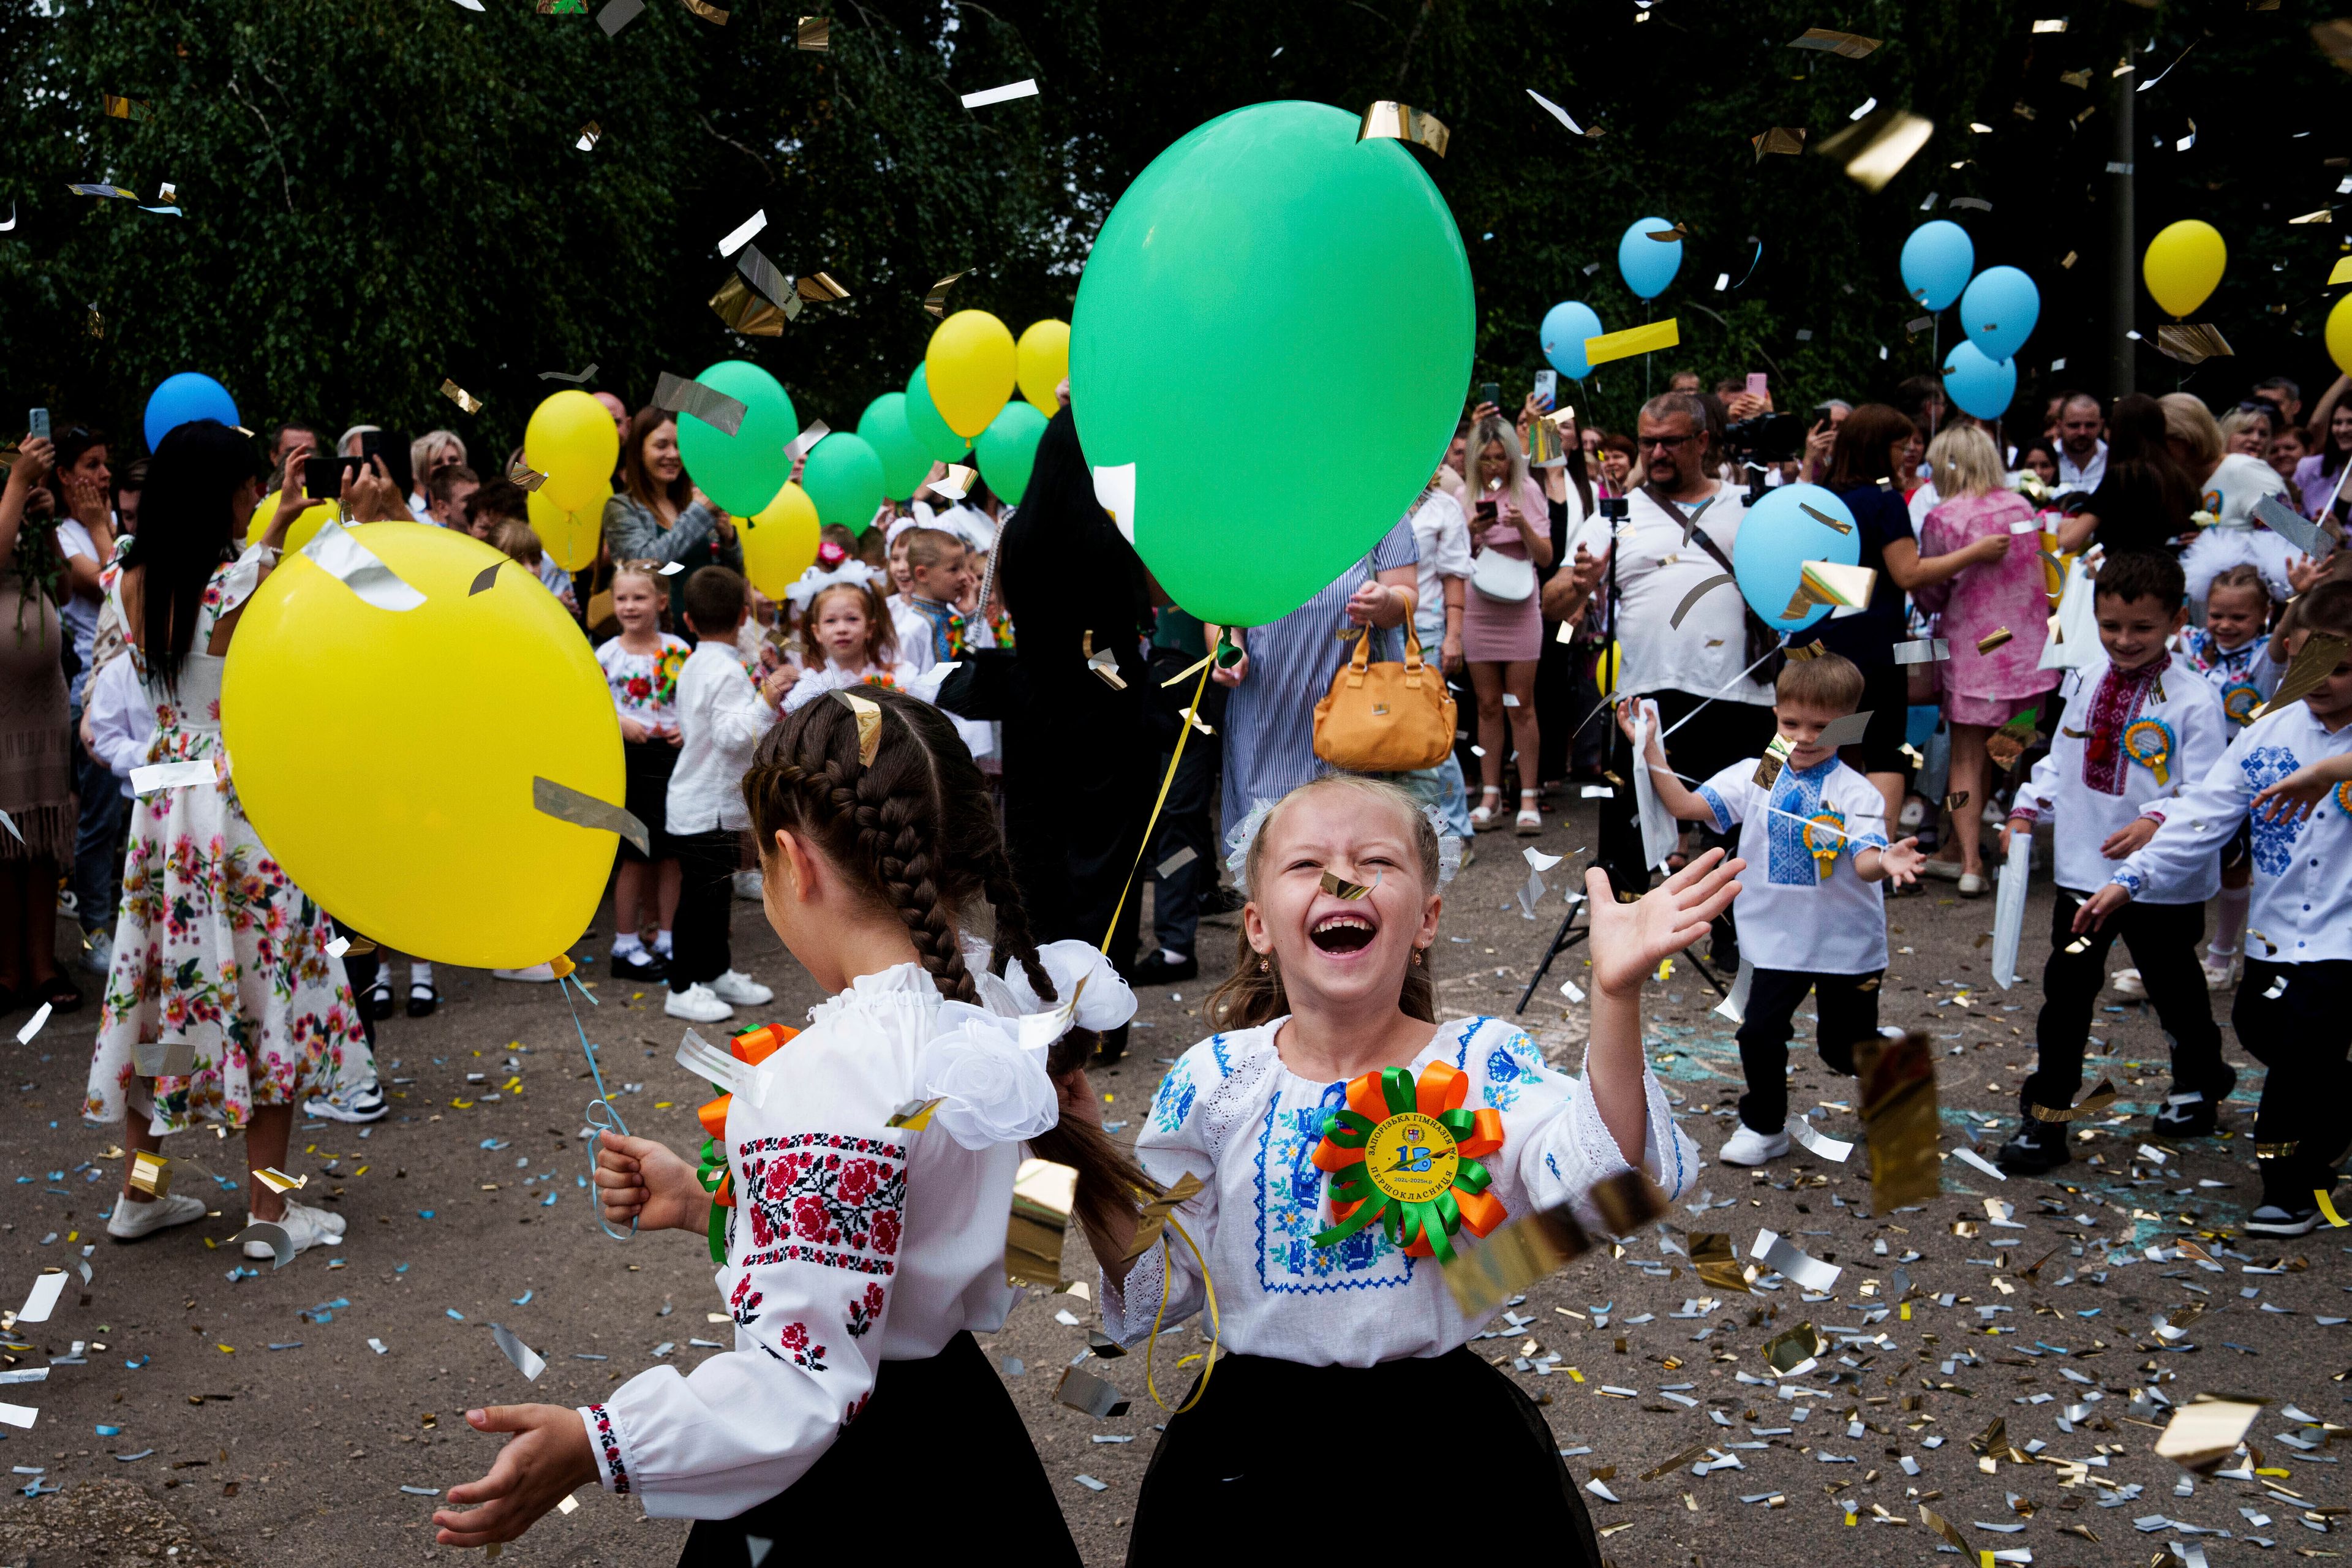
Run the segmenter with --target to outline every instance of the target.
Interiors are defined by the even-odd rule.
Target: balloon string
[[[1202,1275],[1211,1329],[1211,1343],[1200,1384],[1183,1405],[1173,1409],[1171,1414],[1184,1414],[1199,1403],[1213,1374],[1221,1339],[1221,1325],[1213,1279],[1198,1246],[1171,1212],[1167,1216],[1167,1224],[1191,1248]],[[1162,1331],[1174,1261],[1172,1252],[1163,1234],[1160,1243],[1165,1253],[1161,1296],[1146,1351],[1147,1391],[1155,1403],[1164,1409],[1171,1408],[1157,1392],[1153,1363],[1157,1342]],[[1202,1352],[1179,1360],[1178,1368],[1201,1356]]]
[[[624,1119],[611,1101],[602,1079],[594,1048],[588,1039],[568,986],[580,984],[560,976],[557,983],[569,1005],[597,1093],[585,1109],[583,1119],[596,1134],[612,1130],[625,1137],[631,1135]],[[639,1221],[633,1216],[627,1235],[615,1231],[603,1216],[593,1186],[596,1146],[601,1137],[591,1137],[586,1150],[590,1167],[590,1199],[598,1226],[609,1238],[625,1242],[635,1237]],[[601,1005],[580,984],[581,994],[587,996],[592,1006]]]
[[[1183,720],[1169,768],[1164,776],[1128,878],[1124,881],[1099,948],[1108,955],[1127,900],[1152,841],[1152,836],[1183,755],[1185,744],[1197,721],[1199,709],[1214,660],[1213,657],[1202,662],[1191,702],[1182,713]]]

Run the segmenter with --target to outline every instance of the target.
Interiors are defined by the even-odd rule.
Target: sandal
[[[1521,837],[1539,836],[1543,829],[1542,818],[1538,805],[1538,791],[1521,790],[1520,795],[1520,806],[1515,820],[1515,833]]]
[[[1487,831],[1498,826],[1501,807],[1499,788],[1488,787],[1484,790],[1481,805],[1470,810],[1469,816],[1475,832]]]
[[[34,984],[28,998],[37,1005],[47,1005],[55,1015],[76,1012],[83,1003],[83,994],[61,972]]]

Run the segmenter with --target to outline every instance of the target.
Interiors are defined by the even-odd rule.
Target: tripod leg
[[[1555,957],[1587,934],[1581,931],[1571,934],[1570,928],[1582,905],[1579,904],[1570,909],[1522,994],[1515,1010],[1515,1016],[1523,1014],[1535,989],[1540,984]]]

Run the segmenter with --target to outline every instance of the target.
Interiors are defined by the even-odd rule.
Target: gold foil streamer
[[[172,1180],[172,1162],[158,1154],[141,1150],[132,1155],[129,1181],[131,1189],[158,1199],[168,1196]]]
[[[1737,580],[1731,574],[1724,573],[1708,578],[1695,585],[1685,595],[1670,618],[1670,629],[1677,629],[1685,616],[1700,599],[1717,588],[1727,585],[1736,585]]]
[[[681,0],[687,8],[698,17],[714,25],[723,26],[729,21],[730,12],[707,4],[707,0]]]
[[[1809,29],[1787,47],[1830,52],[1843,58],[1859,59],[1865,57],[1880,47],[1882,41],[1856,34],[1816,27]]]
[[[968,273],[968,269],[949,275],[938,280],[926,294],[922,308],[936,318],[942,318],[945,313],[945,297],[947,289]]]
[[[261,1167],[253,1172],[254,1177],[275,1193],[280,1194],[301,1188],[307,1184],[308,1176],[291,1176],[273,1167]]]
[[[1346,900],[1360,900],[1367,896],[1373,886],[1357,883],[1344,879],[1327,870],[1321,874],[1320,885],[1322,891]]]
[[[485,405],[460,387],[451,379],[446,377],[439,388],[440,393],[453,401],[465,412],[470,415],[478,414],[484,409]]]
[[[1102,1420],[1125,1415],[1131,1405],[1129,1398],[1113,1384],[1077,1366],[1066,1367],[1055,1392],[1056,1402]]]
[[[1033,1158],[1023,1163],[1017,1173],[1008,1225],[1004,1268],[1008,1285],[1050,1288],[1059,1285],[1064,1238],[1071,1219],[1076,1174],[1073,1167]]]
[[[635,845],[642,853],[649,853],[649,839],[644,823],[622,807],[541,776],[534,776],[532,783],[532,805],[540,813],[593,830],[613,832]]]
[[[1670,318],[1664,321],[1591,336],[1584,339],[1588,364],[1594,365],[1680,345],[1678,318]]]
[[[829,52],[829,38],[830,18],[823,16],[803,16],[798,18],[795,28],[794,47],[799,50],[814,52]]]
[[[729,436],[737,434],[749,409],[742,402],[693,380],[666,371],[658,373],[654,405],[668,412],[690,414]]]
[[[2233,351],[2218,329],[2209,324],[2166,323],[2157,328],[2156,345],[2159,352],[2181,363],[2194,365],[2212,357],[2233,356]]]
[[[2250,716],[2253,719],[2297,701],[2329,678],[2352,645],[2346,638],[2325,633],[2311,633],[2292,659],[2287,671],[2273,695]]]
[[[1863,1120],[1871,1159],[1874,1208],[1884,1216],[1898,1207],[1932,1199],[1941,1190],[1937,1142],[1938,1125],[1934,1064],[1927,1038],[1914,1032],[1895,1040],[1870,1037],[1854,1046]]]
[[[1921,1523],[1960,1552],[1966,1561],[1974,1562],[1977,1556],[1955,1527],[1923,1503],[1917,1506]]]
[[[1814,151],[1839,163],[1847,176],[1873,193],[1885,187],[1928,141],[1934,132],[1933,121],[1903,110],[1882,109],[1829,136]]]
[[[797,285],[797,293],[801,299],[817,302],[834,302],[850,298],[850,291],[841,285],[827,273],[821,271],[800,277]]]
[[[2045,1122],[2063,1123],[2087,1117],[2107,1109],[2118,1097],[2117,1092],[2110,1080],[2103,1077],[2091,1094],[2076,1105],[2063,1109],[2053,1109],[2038,1104],[2030,1105],[2028,1109],[2032,1119]]]
[[[2013,639],[2014,634],[2004,626],[1979,639],[1977,648],[1980,655],[1989,654]]]
[[[1365,110],[1357,141],[1370,139],[1394,139],[1423,145],[1442,158],[1445,153],[1451,131],[1430,113],[1393,100],[1377,100]]]
[[[730,273],[707,303],[730,329],[742,335],[780,336],[787,319],[786,312],[759,295],[740,273]]]
[[[1755,149],[1755,161],[1760,163],[1762,156],[1773,154],[1799,154],[1802,153],[1807,133],[1806,128],[1788,128],[1775,127],[1750,138],[1751,144]]]
[[[1456,1247],[1454,1258],[1443,1266],[1443,1273],[1461,1311],[1469,1318],[1481,1318],[1596,1245],[1567,1205],[1508,1221],[1475,1245]],[[1664,1194],[1637,1171],[1627,1170],[1601,1182],[1585,1194],[1612,1235],[1628,1235],[1666,1212]]]
[[[936,1097],[927,1100],[912,1100],[899,1107],[886,1123],[887,1128],[921,1131],[927,1128],[936,1109],[944,1102],[944,1097]]]
[[[877,752],[880,737],[881,708],[869,700],[845,690],[838,690],[834,693],[854,714],[857,729],[859,760],[862,766],[871,766]]]
[[[507,479],[528,492],[537,490],[545,483],[548,476],[531,468],[523,455],[518,453],[509,458],[507,468]]]
[[[1645,237],[1659,243],[1680,243],[1689,236],[1686,223],[1678,222],[1670,228],[1645,231]]]
[[[110,94],[101,94],[103,111],[105,116],[136,121],[152,121],[154,117],[152,106],[145,101]]]
[[[2234,1451],[2261,1411],[2264,1402],[2249,1398],[2205,1396],[2178,1408],[2154,1446],[2154,1453],[2198,1474],[2210,1475]]]
[[[1703,1283],[1718,1289],[1741,1293],[1752,1293],[1749,1289],[1751,1279],[1745,1265],[1735,1256],[1728,1233],[1692,1233],[1690,1237],[1690,1257],[1694,1270]]]
[[[1187,1173],[1163,1192],[1143,1205],[1132,1240],[1125,1257],[1128,1260],[1139,1258],[1158,1241],[1172,1211],[1202,1190],[1203,1184],[1198,1176]]]

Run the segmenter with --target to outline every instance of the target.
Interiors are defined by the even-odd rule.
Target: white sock
[[[643,946],[640,937],[633,931],[616,935],[613,942],[612,952],[614,957],[626,956],[642,952]]]
[[[1188,961],[1185,955],[1178,953],[1163,946],[1160,951],[1163,962],[1170,964],[1179,964]]]
[[[432,987],[434,984],[432,964],[425,961],[413,961],[411,968],[411,987]]]
[[[673,955],[672,931],[667,928],[658,931],[656,942],[656,951],[665,959]]]

